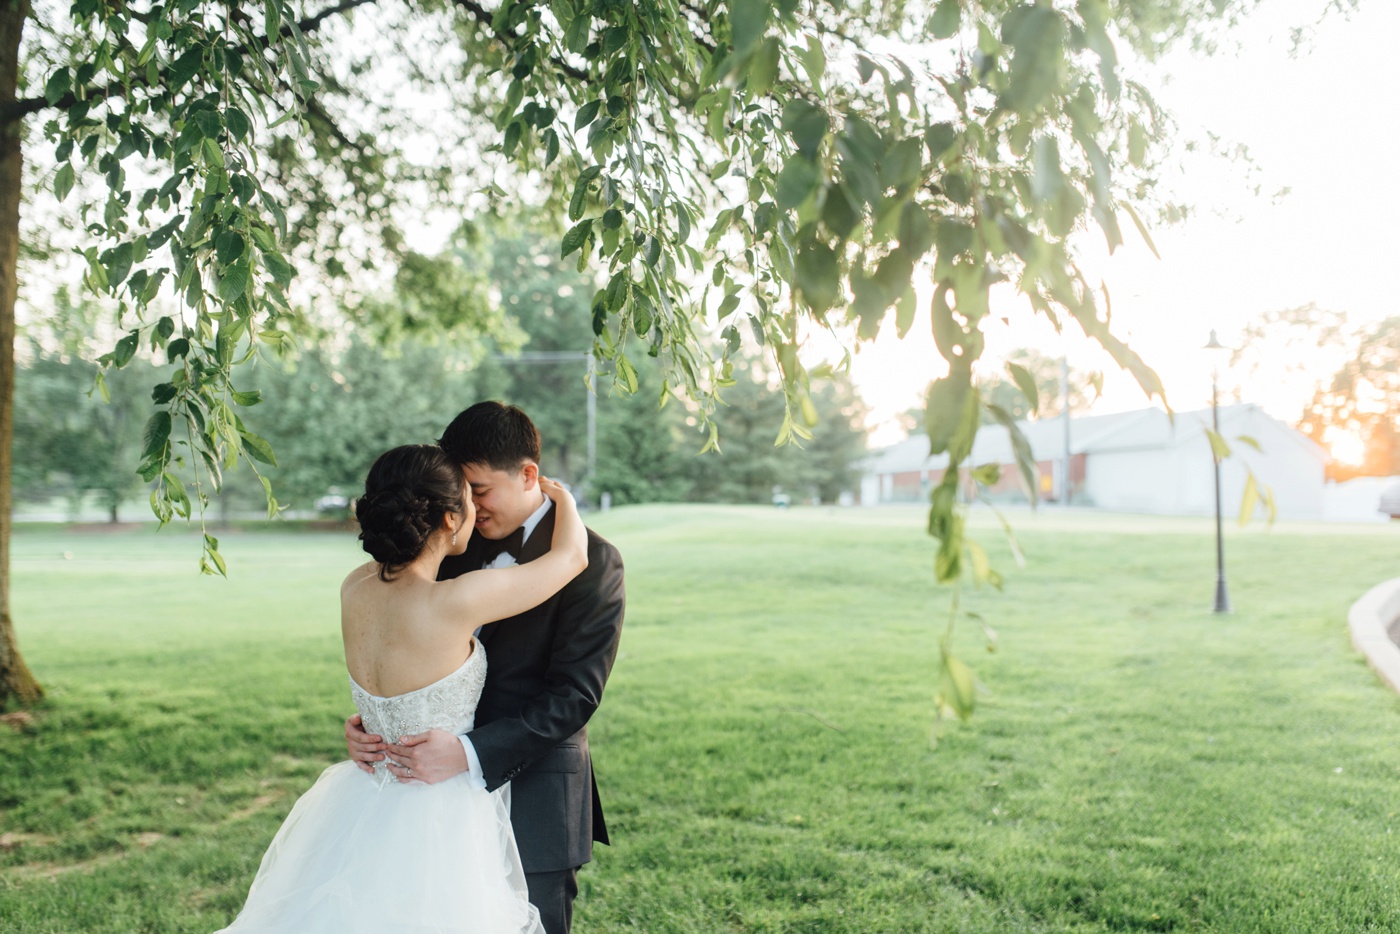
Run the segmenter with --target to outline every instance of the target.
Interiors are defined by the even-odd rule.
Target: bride
[[[559,484],[540,477],[540,487],[553,501],[558,514],[549,553],[525,565],[472,572],[447,582],[435,580],[441,559],[464,552],[476,514],[460,468],[435,445],[410,445],[387,451],[372,466],[356,508],[364,549],[375,559],[350,573],[341,588],[342,630],[352,697],[368,731],[395,738],[439,728],[458,735],[471,728],[488,661],[473,632],[483,624],[513,616],[548,599],[587,566],[585,530],[570,494]],[[544,934],[536,910],[530,905],[509,818],[508,786],[489,793],[463,774],[433,785],[397,781],[381,761],[370,776],[348,761],[327,768],[312,788],[298,800],[266,852],[241,913],[225,932],[349,933],[358,932],[473,932],[477,934]]]

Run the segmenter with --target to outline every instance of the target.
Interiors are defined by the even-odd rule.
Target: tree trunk
[[[11,496],[15,362],[14,354],[19,220],[22,179],[22,121],[16,120],[0,127],[0,710],[12,701],[31,705],[42,698],[43,691],[19,654],[10,613]],[[19,46],[27,11],[27,0],[0,0],[0,106],[14,101],[17,87]]]

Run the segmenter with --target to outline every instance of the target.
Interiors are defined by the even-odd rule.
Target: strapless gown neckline
[[[379,695],[369,691],[357,682],[353,675],[347,675],[353,691],[358,691],[364,695],[375,700],[384,701],[396,700],[409,697],[438,687],[461,674],[465,670],[484,652],[479,642],[473,636],[473,646],[472,650],[465,660],[455,669],[437,680],[419,688],[393,695]]]

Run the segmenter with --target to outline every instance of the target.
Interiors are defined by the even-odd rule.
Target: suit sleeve
[[[560,592],[556,624],[543,691],[529,701],[517,716],[499,718],[467,734],[478,755],[488,791],[496,789],[584,727],[599,704],[617,652],[625,605],[622,560],[615,547],[590,533],[589,566]]]

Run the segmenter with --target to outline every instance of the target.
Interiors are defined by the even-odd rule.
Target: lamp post
[[[1231,610],[1224,568],[1223,525],[1220,459],[1216,452],[1215,445],[1211,443],[1211,450],[1214,467],[1215,514],[1216,538],[1217,574],[1214,607],[1213,612],[1217,614],[1229,613]],[[1213,430],[1218,437],[1220,431],[1218,408],[1218,357],[1212,357],[1212,412]],[[1216,333],[1212,328],[1209,341],[1203,348],[1212,351],[1218,351],[1228,349],[1218,341]]]

